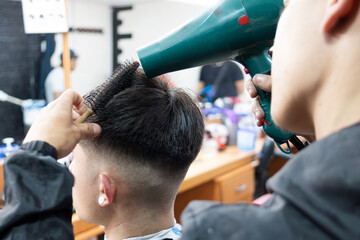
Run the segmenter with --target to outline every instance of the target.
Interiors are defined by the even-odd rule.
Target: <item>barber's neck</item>
[[[128,206],[126,209],[126,206],[121,207],[112,212],[112,216],[105,227],[105,233],[108,239],[108,240],[125,239],[127,238],[144,236],[156,233],[163,230],[168,229],[174,226],[174,216],[173,205],[166,209],[158,210],[154,208],[152,209],[146,207],[134,206],[136,207]]]

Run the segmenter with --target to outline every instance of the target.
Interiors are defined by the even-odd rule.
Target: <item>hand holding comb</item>
[[[135,73],[140,65],[137,61],[125,63],[116,68],[112,75],[106,81],[84,96],[84,98],[88,108],[86,112],[79,117],[74,123],[82,123],[90,116],[94,113],[98,114],[100,112],[104,109],[106,105],[113,97],[113,96],[131,86],[132,81]]]

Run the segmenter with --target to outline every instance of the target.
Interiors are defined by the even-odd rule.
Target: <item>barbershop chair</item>
[[[268,193],[268,191],[266,188],[266,182],[268,179],[268,167],[273,157],[279,157],[283,159],[287,160],[291,159],[294,155],[295,154],[286,154],[282,152],[279,150],[275,149],[275,145],[274,141],[270,138],[266,137],[261,151],[258,155],[259,159],[259,164],[255,170],[255,188],[254,199],[256,199]]]

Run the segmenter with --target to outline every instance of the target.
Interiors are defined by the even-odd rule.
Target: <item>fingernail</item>
[[[254,77],[253,81],[258,84],[262,84],[264,81],[264,76],[262,75],[258,75],[254,76]]]
[[[93,129],[94,135],[99,135],[101,131],[101,129],[99,125],[95,124],[93,124]]]

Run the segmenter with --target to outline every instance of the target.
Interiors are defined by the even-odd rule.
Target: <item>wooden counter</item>
[[[0,166],[0,193],[3,191],[4,187],[4,183],[3,168],[3,164],[1,161]]]
[[[3,167],[3,162],[0,162],[0,208],[1,210],[3,203],[4,205],[3,201],[4,187],[4,182]]]
[[[227,147],[224,151],[218,153],[212,157],[207,159],[203,159],[200,154],[199,160],[197,160],[191,165],[185,178],[178,192],[181,193],[198,186],[211,180],[218,176],[242,166],[249,164],[254,160],[256,155],[255,151],[244,152],[240,152],[235,146]]]
[[[104,228],[101,226],[90,224],[79,219],[75,212],[72,217],[73,229],[75,237],[75,240],[86,240],[90,238],[93,238],[99,235],[104,233]]]

